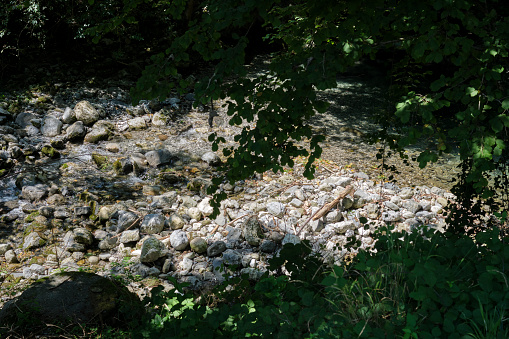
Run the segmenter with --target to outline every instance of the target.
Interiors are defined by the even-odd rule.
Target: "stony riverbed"
[[[229,125],[223,109],[210,128],[205,107],[192,108],[194,97],[192,93],[158,102],[143,102],[136,106],[129,105],[128,83],[112,82],[99,86],[84,82],[55,84],[52,93],[35,92],[29,101],[20,106],[5,105],[0,108],[0,163],[3,173],[0,186],[0,305],[33,280],[60,270],[91,270],[105,276],[137,277],[144,279],[130,284],[142,296],[146,291],[146,280],[171,288],[167,278],[173,276],[198,288],[224,279],[216,267],[238,267],[229,274],[244,272],[256,279],[266,270],[267,260],[276,255],[283,244],[306,240],[331,263],[339,263],[356,249],[344,247],[348,238],[357,237],[363,249],[373,245],[372,232],[382,224],[395,224],[398,229],[410,230],[424,223],[438,230],[444,230],[443,207],[455,199],[448,191],[454,159],[421,172],[415,165],[408,170],[403,168],[396,184],[384,182],[375,157],[377,147],[365,144],[360,136],[370,131],[369,113],[352,116],[351,111],[333,104],[327,114],[317,117],[317,125],[325,126],[329,139],[324,145],[324,157],[319,161],[316,179],[306,180],[301,176],[303,159],[298,160],[295,168],[279,174],[266,173],[262,176],[231,185],[226,183],[220,188],[228,194],[218,218],[210,219],[212,211],[205,190],[222,158],[211,151],[206,137],[214,131],[231,141],[237,130]],[[327,94],[342,98],[360,86],[374,96],[380,89],[368,82],[344,80],[342,87]],[[354,192],[319,220],[306,221],[320,208],[333,200],[350,184]],[[364,98],[353,95],[355,101],[350,106],[359,111],[367,110]],[[369,229],[359,222],[364,218],[369,219]]]

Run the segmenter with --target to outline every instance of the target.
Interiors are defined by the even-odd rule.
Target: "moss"
[[[60,153],[54,148],[48,145],[47,145],[43,147],[42,146],[41,153],[51,158],[58,158],[60,155]]]
[[[118,160],[116,160],[113,164],[113,168],[117,174],[118,173],[120,172],[122,168],[122,165],[119,158]]]
[[[27,223],[30,223],[34,221],[36,217],[40,215],[39,211],[36,211],[31,213],[27,216],[26,216],[24,221]]]
[[[68,163],[65,163],[60,166],[60,170],[64,170],[68,168],[69,167]]]
[[[6,174],[7,170],[5,169],[0,169],[0,177],[1,177]]]
[[[100,155],[96,153],[93,153],[92,155],[92,159],[96,165],[100,168],[104,168],[108,163],[108,157]]]

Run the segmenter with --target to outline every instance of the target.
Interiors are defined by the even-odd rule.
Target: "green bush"
[[[389,333],[407,338],[413,337],[426,338],[459,338],[473,334],[477,337],[505,338],[507,333],[504,329],[504,312],[509,306],[509,288],[505,263],[509,258],[509,248],[505,247],[497,229],[480,233],[474,238],[464,236],[454,240],[441,233],[435,233],[431,230],[404,234],[385,229],[379,231],[375,248],[377,253],[359,252],[352,266],[345,270],[338,268],[324,280],[332,305],[341,317],[348,319],[355,332],[363,337],[385,337]]]

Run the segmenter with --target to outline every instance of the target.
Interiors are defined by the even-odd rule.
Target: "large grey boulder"
[[[76,119],[83,122],[86,125],[91,125],[98,121],[100,117],[99,112],[87,101],[79,101],[75,106],[74,110]]]
[[[113,281],[95,274],[82,272],[65,272],[49,276],[33,284],[18,297],[6,303],[0,311],[0,324],[10,327],[15,325],[22,333],[15,333],[24,337],[31,337],[37,333],[42,333],[41,328],[45,329],[45,333],[53,328],[46,324],[57,324],[65,326],[83,324],[101,324],[105,323],[114,326],[132,320],[143,312],[143,307],[137,296]],[[26,322],[23,326],[18,326],[24,322]]]
[[[27,113],[23,112],[19,114],[18,114],[16,118],[15,123],[21,127],[21,128],[25,128],[32,125],[32,120],[37,118],[37,116],[31,113]]]
[[[39,184],[38,184],[34,186],[26,186],[22,188],[22,197],[32,202],[37,200],[37,201],[42,199],[46,197],[48,193],[49,189],[47,185]]]
[[[82,121],[78,121],[70,125],[66,130],[66,135],[68,140],[79,140],[85,137],[86,133],[86,129]]]
[[[50,116],[49,116],[44,119],[44,120],[43,124],[41,128],[41,133],[45,136],[49,137],[53,137],[59,135],[63,124],[60,120],[54,117]]]
[[[149,214],[144,217],[140,229],[141,233],[154,234],[161,232],[163,230],[165,223],[165,219],[163,215],[159,214]]]
[[[185,231],[179,230],[175,230],[170,236],[170,242],[173,248],[177,250],[181,251],[185,249],[189,246],[189,240]]]

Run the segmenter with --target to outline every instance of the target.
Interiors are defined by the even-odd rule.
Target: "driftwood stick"
[[[318,211],[314,215],[312,219],[312,220],[316,220],[322,217],[331,209],[336,205],[349,194],[353,196],[353,193],[354,189],[352,185],[348,185],[339,195],[338,197],[331,202],[325,205]]]
[[[316,212],[303,224],[299,230],[296,235],[299,235],[300,233],[308,223],[312,220],[316,220],[322,217],[331,209],[349,194],[353,196],[354,192],[354,188],[352,185],[348,185],[339,195],[338,197],[331,202],[327,204],[326,204]]]

